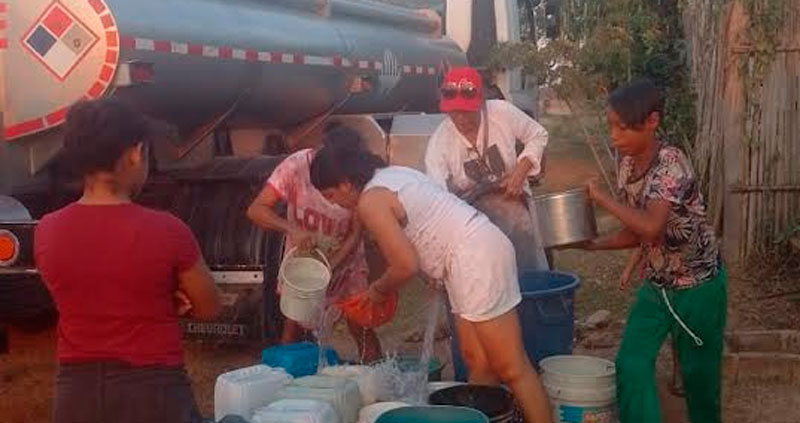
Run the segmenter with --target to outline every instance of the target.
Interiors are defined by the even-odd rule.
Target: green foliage
[[[598,108],[603,107],[607,94],[614,89],[633,80],[644,77],[651,79],[665,91],[666,107],[662,128],[666,140],[676,143],[686,143],[694,139],[695,129],[694,95],[692,91],[682,26],[682,16],[678,0],[563,0],[560,7],[562,34],[556,39],[550,41],[546,47],[538,49],[531,42],[501,46],[495,53],[491,64],[496,67],[523,66],[527,73],[537,76],[540,83],[550,85],[564,98],[575,102],[589,100]]]
[[[785,6],[785,0],[740,0],[746,11],[749,18],[748,35],[751,46],[754,51],[770,55],[774,55],[775,49],[778,45],[778,35],[783,26]]]

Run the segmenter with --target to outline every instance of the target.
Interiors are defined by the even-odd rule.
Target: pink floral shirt
[[[627,204],[632,207],[643,208],[648,200],[658,200],[667,201],[671,206],[664,237],[656,243],[643,243],[644,277],[657,285],[670,288],[681,289],[692,287],[711,279],[717,274],[720,264],[718,243],[711,227],[707,221],[706,210],[702,195],[699,191],[691,163],[683,152],[676,147],[664,145],[660,150],[649,170],[643,175],[633,175],[633,161],[631,157],[624,157],[620,163],[618,176],[619,188]]]
[[[267,182],[287,203],[287,219],[305,230],[321,234],[326,241],[321,248],[329,258],[350,234],[353,222],[352,212],[328,201],[312,184],[310,178],[310,164],[314,153],[313,149],[305,149],[290,155],[274,170]],[[340,265],[334,273],[327,295],[329,303],[333,303],[367,288],[368,270],[363,242],[359,242],[357,247]],[[285,252],[295,247],[287,236]]]

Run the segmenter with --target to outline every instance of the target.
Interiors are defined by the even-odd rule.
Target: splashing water
[[[325,308],[319,315],[318,321],[313,331],[313,334],[317,341],[318,349],[318,365],[317,372],[319,373],[330,364],[328,361],[326,352],[327,348],[331,347],[331,336],[333,331],[333,327],[337,316],[337,311],[332,305]]]
[[[434,338],[442,301],[439,292],[434,292],[430,299],[429,314],[419,358],[415,368],[403,368],[396,355],[390,356],[378,365],[381,372],[390,379],[395,389],[396,399],[410,404],[421,405],[427,404],[429,363],[433,354]]]
[[[442,299],[439,291],[432,291],[430,312],[425,333],[420,356],[418,374],[418,385],[415,393],[418,405],[427,403],[428,391],[428,383],[429,363],[433,355],[434,341]]]
[[[369,382],[362,387],[370,390],[367,396],[380,401],[400,401],[415,405],[427,405],[429,364],[433,355],[435,334],[443,300],[441,294],[436,290],[429,297],[428,316],[418,361],[414,359],[411,367],[395,352],[386,354],[384,359],[369,366]],[[329,343],[334,321],[335,313],[328,309],[323,313],[314,332],[320,348],[320,355],[318,367],[318,373],[328,366],[324,350]]]

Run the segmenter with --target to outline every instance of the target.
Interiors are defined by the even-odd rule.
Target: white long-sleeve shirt
[[[528,176],[533,176],[541,172],[541,159],[548,140],[548,133],[540,124],[509,102],[502,100],[490,100],[485,103],[488,116],[488,147],[496,144],[504,161],[507,174],[512,171],[520,159],[528,158],[533,166]],[[430,138],[425,157],[426,173],[436,183],[446,187],[449,178],[452,185],[459,190],[465,190],[474,187],[476,183],[465,174],[464,163],[478,158],[477,152],[470,149],[471,144],[448,117],[442,123]],[[481,123],[477,138],[479,150],[483,148],[485,124]],[[517,156],[516,145],[518,139],[525,147]]]

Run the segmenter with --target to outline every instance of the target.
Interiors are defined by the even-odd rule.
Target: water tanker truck
[[[80,183],[64,176],[58,154],[62,145],[61,127],[69,107],[78,100],[114,96],[172,125],[172,136],[154,146],[152,176],[139,202],[175,213],[192,227],[218,283],[223,289],[230,314],[217,323],[187,322],[188,334],[236,339],[255,339],[276,334],[277,310],[266,286],[274,282],[275,264],[280,260],[281,237],[260,230],[247,220],[243,212],[267,176],[289,151],[316,143],[324,126],[334,121],[360,131],[373,149],[391,162],[419,167],[427,138],[443,117],[437,114],[438,85],[447,68],[482,58],[495,43],[519,39],[517,0],[443,0],[438,11],[411,9],[363,0],[0,0],[0,281],[0,322],[31,322],[54,313],[51,301],[39,280],[32,257],[32,236],[37,218],[77,198]],[[504,71],[491,76],[497,92],[533,114],[535,103],[523,88],[517,71]]]

